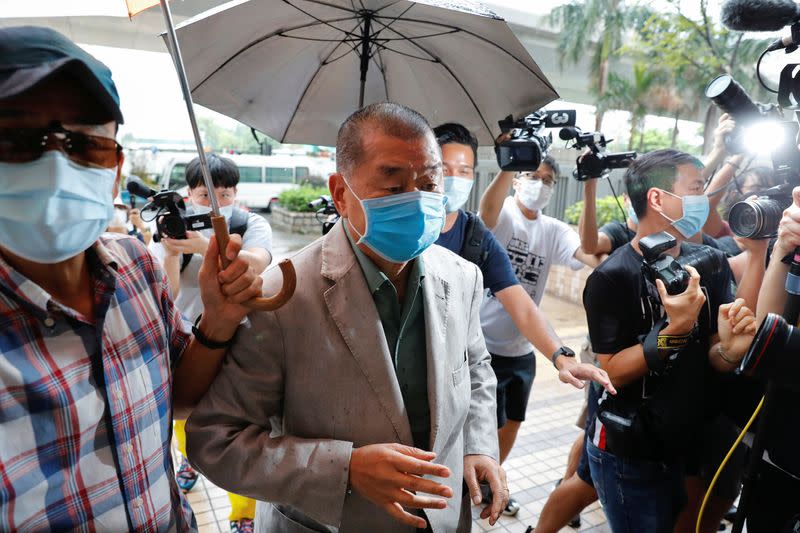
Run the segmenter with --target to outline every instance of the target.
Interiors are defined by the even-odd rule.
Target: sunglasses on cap
[[[58,150],[66,154],[70,160],[80,165],[87,167],[113,168],[118,166],[123,148],[114,139],[66,130],[57,123],[48,128],[22,128],[0,129],[0,163],[24,163],[38,160],[46,151]]]

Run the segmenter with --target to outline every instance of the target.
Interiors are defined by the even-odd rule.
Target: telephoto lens
[[[684,269],[688,266],[691,266],[697,270],[701,278],[708,281],[711,277],[721,272],[727,262],[725,255],[717,250],[704,246],[685,255],[679,256],[676,260]],[[688,277],[687,279],[687,287],[688,285]],[[685,290],[685,285],[682,290]]]
[[[738,236],[753,239],[760,239],[771,238],[777,234],[777,230],[783,211],[788,205],[773,198],[767,197],[761,197],[754,199],[749,199],[735,203],[729,211],[729,224],[733,232]]]
[[[749,117],[761,115],[758,107],[738,82],[736,82],[729,74],[723,74],[711,81],[707,87],[705,92],[706,96],[710,99],[721,109],[725,112],[731,115],[738,121]]]
[[[761,325],[751,345],[741,364],[740,370],[758,378],[772,379],[779,383],[797,386],[797,377],[800,370],[800,357],[796,356],[800,353],[800,330],[787,323],[780,315],[769,313]]]

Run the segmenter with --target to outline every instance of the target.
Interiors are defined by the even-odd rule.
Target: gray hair
[[[429,135],[434,140],[432,128],[426,119],[419,113],[403,105],[391,102],[372,103],[356,111],[347,118],[338,131],[336,149],[336,172],[342,174],[347,174],[360,163],[363,154],[361,140],[362,132],[367,126],[371,126],[390,136],[405,139],[419,139]]]

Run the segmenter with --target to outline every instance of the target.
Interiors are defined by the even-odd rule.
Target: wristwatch
[[[566,357],[570,357],[574,358],[576,354],[573,350],[565,346],[562,346],[552,354],[551,359],[554,366],[556,365],[556,361],[558,357],[562,355]]]

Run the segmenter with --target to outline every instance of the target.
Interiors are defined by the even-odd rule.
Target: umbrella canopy
[[[505,22],[480,4],[462,1],[356,0],[235,0],[190,19],[177,29],[194,101],[264,132],[281,142],[335,145],[338,128],[347,116],[365,104],[387,100],[404,104],[422,113],[434,125],[449,121],[461,122],[476,134],[481,144],[491,144],[500,131],[496,121],[511,113],[516,115],[531,112],[559,96]]]

